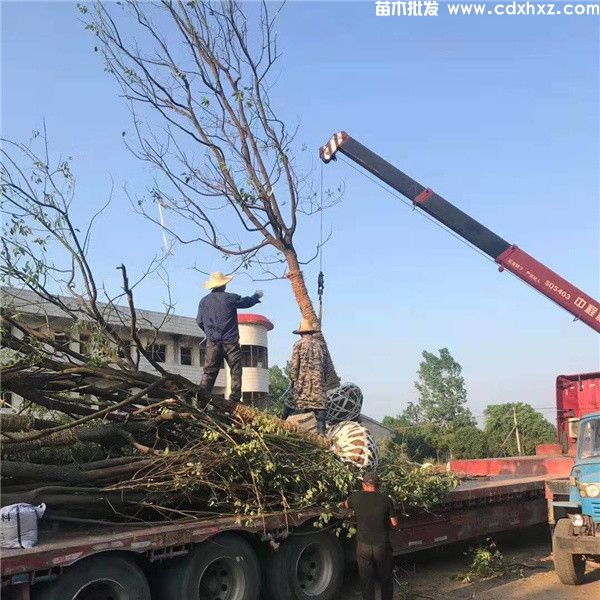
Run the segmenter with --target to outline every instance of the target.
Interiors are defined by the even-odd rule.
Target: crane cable
[[[320,174],[320,230],[319,253],[319,271],[317,283],[317,290],[319,302],[319,324],[322,325],[323,309],[324,278],[323,267],[323,188],[323,163],[321,163]]]
[[[342,156],[339,156],[340,160],[355,171],[385,191],[390,195],[399,200],[415,213],[415,206],[413,202],[405,198],[397,192],[373,177],[364,172]],[[422,210],[416,211],[418,215],[430,221],[436,226],[455,238],[460,242],[473,250],[490,262],[495,263],[495,260],[480,249],[436,219],[432,217]]]
[[[463,244],[472,249],[485,259],[499,266],[500,272],[505,270],[495,259],[485,253],[480,249],[423,211],[421,210],[416,213],[433,223],[433,224],[449,234]],[[332,159],[337,160],[339,159],[349,167],[400,201],[415,212],[415,207],[413,202],[406,199],[398,193],[382,183],[380,181],[364,172],[342,156],[337,155]],[[515,279],[524,283],[543,298],[550,299],[544,294],[530,283],[520,278],[508,269],[507,273]],[[574,317],[573,322],[579,321],[578,317]],[[555,303],[557,302],[551,299]]]

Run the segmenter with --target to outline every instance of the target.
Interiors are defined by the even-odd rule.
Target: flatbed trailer
[[[3,598],[28,599],[87,600],[85,593],[85,574],[95,577],[89,598],[145,599],[143,595],[116,595],[109,585],[104,596],[99,586],[103,567],[128,560],[129,568],[137,571],[153,586],[153,598],[168,599],[176,596],[166,590],[175,573],[185,572],[187,563],[202,570],[194,587],[206,590],[199,597],[213,600],[229,598],[248,600],[259,597],[261,581],[273,599],[335,598],[343,581],[345,561],[352,556],[352,541],[312,527],[320,509],[316,508],[301,512],[275,513],[251,519],[235,516],[189,520],[146,526],[127,526],[55,524],[51,529],[41,529],[39,544],[33,548],[4,550],[1,565]],[[468,479],[451,492],[446,502],[432,510],[401,519],[391,538],[395,554],[399,555],[453,543],[481,538],[490,534],[533,525],[546,521],[546,501],[544,495],[544,476],[512,477]],[[77,586],[53,593],[74,571],[79,578]],[[218,591],[223,586],[230,590],[238,586],[237,595],[226,595]],[[348,515],[344,510],[333,516],[337,522]]]
[[[544,496],[544,477],[535,476],[518,478],[512,477],[484,478],[465,481],[456,489],[452,491],[446,503],[429,513],[400,520],[398,527],[392,534],[392,542],[395,555],[403,554],[453,543],[477,539],[494,533],[532,526],[546,521],[546,502]]]

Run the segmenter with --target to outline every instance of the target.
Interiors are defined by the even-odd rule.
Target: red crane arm
[[[320,149],[320,157],[326,163],[334,159],[337,152],[342,153],[410,200],[419,208],[484,252],[498,263],[501,271],[506,269],[556,303],[597,332],[600,332],[600,303],[580,290],[518,247],[506,241],[430,189],[423,186],[357,141],[343,131],[334,134],[327,144]]]

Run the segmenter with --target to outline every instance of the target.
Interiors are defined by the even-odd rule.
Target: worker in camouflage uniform
[[[328,370],[327,352],[322,341],[317,335],[320,331],[319,326],[312,323],[308,319],[303,319],[298,329],[292,332],[301,336],[294,346],[291,359],[290,375],[291,383],[291,402],[284,407],[283,418],[287,418],[295,409],[302,412],[313,411],[317,420],[317,431],[324,435],[326,426],[326,385]]]

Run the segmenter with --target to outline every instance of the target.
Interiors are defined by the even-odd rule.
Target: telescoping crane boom
[[[500,270],[506,269],[562,307],[596,331],[600,333],[600,303],[577,288],[518,247],[506,241],[436,193],[420,184],[350,136],[346,132],[342,131],[333,135],[327,144],[320,148],[320,157],[326,163],[330,162],[338,152],[346,156],[410,200],[416,206],[489,256],[500,265]]]

